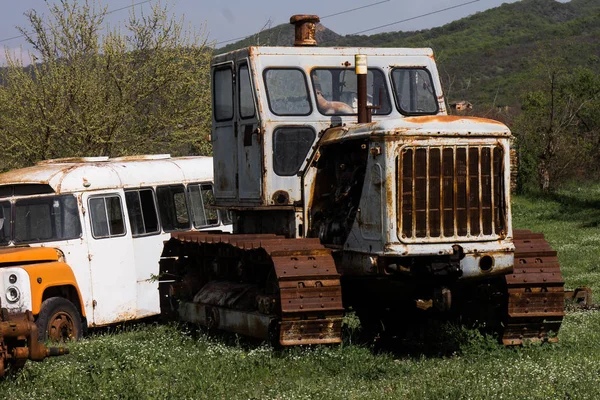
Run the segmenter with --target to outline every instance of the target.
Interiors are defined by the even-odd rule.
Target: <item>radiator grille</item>
[[[503,174],[503,151],[501,147],[490,145],[469,146],[438,146],[424,147],[410,146],[402,148],[398,163],[399,177],[399,227],[403,240],[415,240],[431,238],[450,238],[489,239],[503,236],[505,229]]]

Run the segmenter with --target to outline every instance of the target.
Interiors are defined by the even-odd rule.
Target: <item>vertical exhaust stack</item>
[[[290,19],[290,24],[295,25],[295,37],[294,46],[299,46],[304,47],[317,45],[316,36],[316,23],[319,23],[321,21],[317,15],[306,15],[302,14],[300,15],[293,15]]]
[[[367,103],[367,73],[368,69],[367,64],[367,55],[357,54],[355,56],[355,71],[357,78],[357,103],[358,123],[362,123],[371,122],[371,115]]]

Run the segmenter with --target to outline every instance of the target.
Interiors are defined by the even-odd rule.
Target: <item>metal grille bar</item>
[[[403,240],[415,241],[436,238],[485,239],[496,238],[503,234],[505,229],[503,191],[503,151],[501,147],[490,145],[471,145],[469,146],[407,146],[402,149],[398,165],[399,171],[399,203],[400,218],[399,225]]]

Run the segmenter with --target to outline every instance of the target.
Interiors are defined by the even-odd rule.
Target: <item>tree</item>
[[[581,67],[574,70],[570,68],[565,58],[557,56],[542,58],[542,62],[538,67],[538,79],[531,79],[530,86],[537,88],[524,94],[521,114],[517,119],[514,130],[517,134],[520,151],[521,178],[527,185],[537,181],[537,186],[543,191],[550,191],[563,181],[584,173],[588,177],[597,172],[596,163],[600,157],[598,150],[600,143],[600,76],[589,68]]]
[[[148,15],[131,12],[123,30],[116,28],[103,32],[106,8],[90,0],[83,2],[63,0],[49,6],[49,16],[45,18],[33,10],[26,14],[30,27],[18,28],[35,50],[30,56],[32,64],[25,66],[22,60],[6,52],[8,66],[4,69],[0,89],[0,135],[3,145],[0,150],[3,169],[29,165],[40,160],[60,157],[108,155],[113,156],[144,153],[210,154],[210,146],[207,139],[210,128],[210,84],[209,65],[212,49],[206,42],[207,33],[185,30],[183,20],[176,20],[169,14],[167,5],[153,4]]]

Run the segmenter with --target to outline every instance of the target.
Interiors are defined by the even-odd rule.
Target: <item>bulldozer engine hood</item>
[[[366,138],[374,136],[386,138],[391,138],[399,136],[470,137],[510,137],[511,133],[508,127],[500,122],[488,119],[473,117],[445,116],[421,116],[399,119],[374,121],[374,122],[335,127],[325,131],[320,142],[321,146],[348,140]]]

